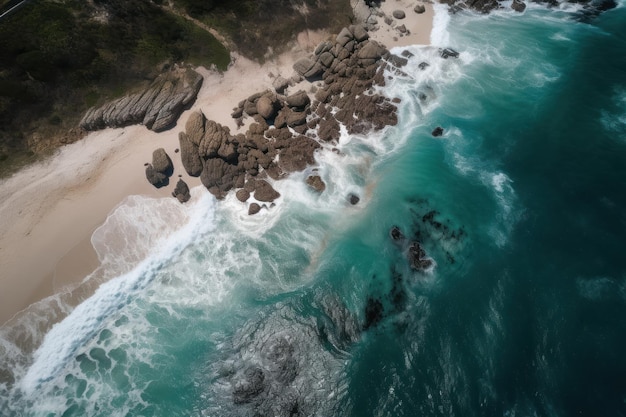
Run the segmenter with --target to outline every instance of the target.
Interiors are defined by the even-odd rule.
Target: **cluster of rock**
[[[97,130],[109,127],[122,127],[137,124],[142,124],[156,132],[166,130],[174,124],[184,109],[195,101],[203,80],[202,76],[190,68],[176,66],[162,74],[144,91],[128,95],[99,107],[92,107],[86,113],[80,123],[80,127],[89,131]]]
[[[250,203],[249,213],[254,214],[261,209],[260,203],[271,203],[280,196],[267,179],[277,180],[292,172],[301,171],[315,162],[314,153],[325,142],[336,142],[339,138],[342,124],[350,134],[364,133],[373,129],[378,130],[397,123],[397,109],[390,99],[374,92],[373,85],[384,85],[384,70],[386,65],[403,66],[408,60],[390,54],[382,45],[370,40],[364,26],[356,25],[343,29],[334,41],[322,42],[310,58],[303,58],[294,64],[294,69],[300,76],[312,81],[320,81],[313,100],[302,90],[287,96],[280,94],[286,89],[283,82],[275,82],[275,89],[256,93],[241,101],[231,115],[241,124],[246,116],[254,119],[245,133],[232,135],[229,128],[207,118],[199,111],[192,114],[186,123],[185,131],[179,133],[180,153],[183,166],[190,176],[199,177],[206,188],[218,198],[222,198],[232,189],[238,189],[236,197],[244,203],[252,197],[257,201]],[[318,175],[311,175],[306,181],[316,192],[323,192],[326,186]],[[358,202],[358,196],[349,196],[352,205]]]

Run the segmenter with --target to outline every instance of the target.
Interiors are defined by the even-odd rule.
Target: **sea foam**
[[[204,191],[188,206],[179,205],[179,210],[187,212],[189,220],[184,226],[157,243],[151,250],[151,254],[130,271],[101,285],[91,297],[80,304],[62,321],[54,326],[46,335],[42,344],[33,355],[33,363],[20,383],[21,390],[30,395],[34,394],[40,385],[55,378],[79,347],[95,335],[108,317],[128,303],[141,291],[147,287],[164,264],[180,254],[182,250],[199,237],[213,229],[212,214],[214,210],[214,198]],[[135,207],[140,207],[140,211],[149,210],[150,201],[144,201],[144,204],[137,204],[137,200],[132,200]],[[154,211],[152,215],[159,216],[159,211]]]

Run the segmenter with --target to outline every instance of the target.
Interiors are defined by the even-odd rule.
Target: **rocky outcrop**
[[[353,25],[342,30],[333,41],[321,42],[311,56],[294,63],[294,70],[304,78],[319,77],[324,82],[317,89],[313,99],[304,89],[282,96],[289,82],[278,76],[276,91],[267,90],[255,93],[240,101],[230,115],[242,124],[244,118],[253,118],[245,133],[233,135],[228,128],[208,119],[200,111],[190,115],[183,132],[179,136],[181,158],[186,171],[193,176],[199,176],[203,185],[218,198],[224,198],[231,189],[237,190],[236,198],[249,205],[249,214],[257,214],[263,207],[258,203],[271,203],[281,197],[271,184],[294,171],[301,171],[315,163],[315,151],[321,147],[320,143],[339,141],[343,125],[349,134],[364,133],[397,124],[396,107],[390,99],[374,92],[374,85],[384,85],[384,69],[402,66],[408,61],[404,58],[393,56],[382,45],[370,40],[367,30],[361,25]],[[326,188],[320,176],[312,175],[306,182],[320,193]],[[355,196],[350,202],[355,205],[359,198]]]
[[[80,123],[81,128],[89,131],[101,129],[108,127],[122,127],[135,124],[143,124],[149,129],[157,132],[165,130],[173,126],[185,107],[193,103],[202,84],[202,76],[190,68],[182,67],[175,67],[171,70],[162,74],[144,91],[128,95],[97,108],[92,108],[87,111]]]

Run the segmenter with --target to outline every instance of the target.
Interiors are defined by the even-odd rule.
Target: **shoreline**
[[[169,198],[178,174],[191,188],[200,185],[200,179],[188,176],[175,152],[179,147],[178,132],[182,131],[189,116],[201,109],[209,118],[230,128],[233,133],[243,132],[246,127],[238,128],[230,113],[238,102],[251,94],[271,87],[274,77],[280,75],[287,78],[293,73],[292,65],[298,59],[309,54],[318,43],[328,37],[326,32],[306,32],[298,36],[298,42],[292,50],[261,65],[233,53],[233,64],[222,74],[201,68],[197,69],[205,78],[195,103],[180,116],[175,127],[162,133],[155,133],[142,126],[136,126],[92,132],[78,142],[61,148],[48,160],[23,169],[0,184],[0,275],[0,326],[10,325],[29,306],[50,296],[80,286],[80,282],[99,266],[99,262],[91,243],[92,233],[127,196],[138,195]],[[389,26],[380,20],[380,29],[369,36],[389,48],[429,43],[434,14],[432,4],[425,3],[426,12],[418,15],[412,10],[416,3],[405,0],[391,0],[383,3],[381,9],[389,16],[395,9],[403,9],[407,17]],[[156,189],[146,181],[144,163],[150,161],[153,149],[164,147],[174,163],[174,174],[168,187]],[[403,24],[411,33],[403,37],[395,28]]]

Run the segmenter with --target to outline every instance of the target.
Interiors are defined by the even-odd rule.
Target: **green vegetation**
[[[42,0],[30,3],[0,22],[0,172],[7,174],[12,166],[30,161],[33,156],[63,143],[77,139],[80,135],[66,135],[76,125],[87,108],[137,88],[153,79],[162,63],[183,61],[195,65],[214,66],[225,71],[230,61],[229,52],[210,34],[182,18],[165,11],[155,2],[147,0],[96,0],[89,2],[78,0],[55,1]]]
[[[84,112],[89,108],[143,87],[156,77],[165,63],[183,62],[226,70],[231,57],[227,49],[200,25],[177,15],[166,7],[169,3],[163,0],[39,0],[30,2],[0,22],[0,177],[61,145],[80,139],[81,133],[75,129]],[[350,23],[352,12],[348,0],[173,0],[174,7],[223,34],[240,53],[259,61],[266,59],[269,52],[278,53],[302,30],[328,29],[332,34]],[[17,0],[1,1],[0,5],[8,6]]]
[[[274,53],[279,53],[302,30],[328,29],[332,33],[337,33],[343,27],[351,23],[352,11],[348,0],[175,0],[175,4],[192,16],[215,28],[232,40],[240,52],[249,57],[261,61],[265,59],[270,47]]]

